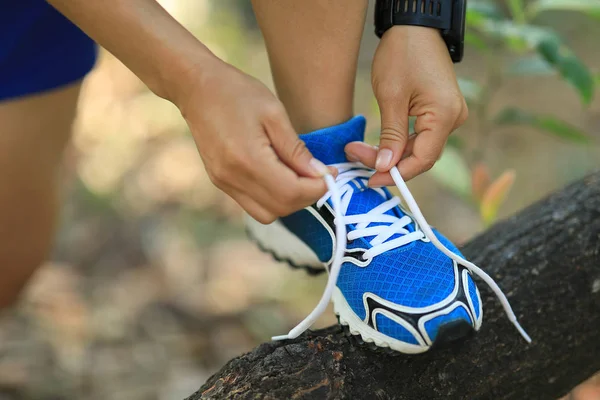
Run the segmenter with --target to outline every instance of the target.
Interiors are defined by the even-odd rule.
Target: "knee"
[[[0,245],[0,310],[12,307],[17,304],[24,289],[32,276],[42,263],[46,260],[48,253],[48,247],[44,246],[34,246],[28,249],[4,249]],[[23,248],[30,244],[26,242],[22,247]]]
[[[0,311],[10,308],[14,306],[18,303],[20,290],[14,291],[14,288],[13,290],[0,293]]]

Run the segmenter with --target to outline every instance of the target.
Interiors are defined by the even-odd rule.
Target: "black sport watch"
[[[376,0],[375,9],[375,34],[381,38],[386,31],[395,25],[415,25],[439,29],[448,49],[453,62],[458,63],[463,59],[466,7],[466,0]]]

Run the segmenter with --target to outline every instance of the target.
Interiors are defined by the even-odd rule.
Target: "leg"
[[[0,183],[0,289],[0,309],[12,304],[17,298],[20,291],[35,270],[47,257],[51,247],[57,207],[57,179],[62,153],[69,138],[82,79],[94,66],[96,55],[96,47],[92,40],[44,1],[36,0],[2,5],[0,15]]]
[[[51,247],[57,212],[57,179],[62,153],[69,138],[81,84],[75,83],[60,89],[38,95],[28,96],[0,103],[0,183],[0,265],[0,308],[6,307],[15,301],[21,289],[35,270],[47,257]]]
[[[261,0],[253,0],[253,6],[267,46],[274,79],[278,94],[284,104],[297,131],[301,133],[341,123],[353,116],[353,96],[358,54],[368,1],[364,0],[334,2],[325,0],[281,1]]]

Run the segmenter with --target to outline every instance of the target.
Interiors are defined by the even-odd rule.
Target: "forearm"
[[[113,54],[129,68],[156,94],[173,102],[177,105],[181,97],[186,97],[186,90],[189,85],[186,78],[191,74],[206,74],[221,62],[201,43],[188,31],[174,19],[154,0],[47,0],[56,8],[96,41]]]

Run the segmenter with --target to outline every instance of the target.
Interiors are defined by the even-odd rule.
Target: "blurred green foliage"
[[[479,209],[483,222],[488,225],[494,222],[504,199],[514,180],[504,180],[505,189],[499,190],[489,178],[481,179],[485,166],[484,155],[490,142],[490,136],[501,126],[525,125],[566,141],[581,144],[589,144],[590,138],[586,132],[552,115],[541,115],[510,105],[496,113],[492,113],[490,105],[502,87],[511,79],[525,76],[531,79],[542,76],[554,76],[568,84],[578,93],[581,103],[586,107],[592,102],[598,77],[578,58],[561,37],[551,26],[545,26],[538,23],[540,15],[547,12],[580,12],[597,19],[600,14],[600,0],[535,0],[527,3],[523,0],[507,0],[503,2],[484,0],[470,0],[468,4],[466,44],[479,55],[485,68],[485,79],[478,81],[464,77],[459,78],[459,85],[469,105],[470,115],[477,123],[477,146],[466,149],[459,140],[448,141],[449,147],[433,170],[433,176],[441,183],[463,198],[474,203]],[[482,191],[489,191],[487,195],[475,196]],[[506,53],[514,56],[506,63]]]

